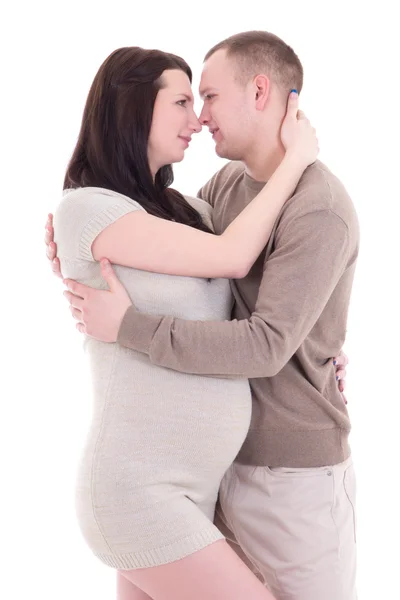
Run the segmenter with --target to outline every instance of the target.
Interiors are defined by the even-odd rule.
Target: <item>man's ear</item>
[[[270,91],[270,82],[269,78],[265,75],[258,75],[253,79],[254,94],[256,105],[256,110],[263,110],[268,99]]]

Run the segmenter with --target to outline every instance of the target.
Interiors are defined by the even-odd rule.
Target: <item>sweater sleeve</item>
[[[254,313],[248,320],[215,322],[188,321],[180,319],[141,314],[132,306],[127,312],[121,324],[118,340],[122,345],[149,355],[152,363],[182,372],[212,376],[246,378],[269,377],[278,373],[296,351],[316,323],[347,266],[349,258],[349,238],[347,226],[341,218],[329,209],[324,209],[305,214],[289,222],[280,234],[274,251],[265,262],[263,276]]]
[[[91,262],[95,260],[91,250],[92,245],[96,237],[109,225],[128,213],[139,210],[145,210],[139,203],[125,196],[106,190],[87,188],[79,188],[66,193],[62,201],[55,211],[54,219],[55,239],[57,245],[59,257],[72,258]]]

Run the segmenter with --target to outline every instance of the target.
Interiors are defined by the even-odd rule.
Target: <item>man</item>
[[[359,241],[358,221],[353,206],[341,182],[319,161],[307,169],[291,199],[284,205],[267,246],[245,278],[231,282],[235,300],[231,322],[195,322],[138,313],[106,262],[102,271],[111,291],[92,290],[69,280],[67,294],[80,331],[107,342],[116,342],[148,355],[152,363],[183,372],[226,377],[250,377],[253,401],[252,425],[238,457],[222,481],[216,522],[248,565],[262,577],[274,595],[282,600],[355,600],[356,543],[355,534],[355,478],[348,440],[350,422],[329,358],[337,355],[345,339],[347,315]],[[281,40],[268,32],[249,32],[234,35],[211,49],[206,56],[200,86],[204,104],[199,120],[212,132],[218,155],[231,160],[199,191],[199,197],[213,205],[215,233],[221,233],[261,189],[284,157],[279,135],[290,88],[302,90],[303,70],[297,55]],[[49,256],[56,256],[52,245]]]

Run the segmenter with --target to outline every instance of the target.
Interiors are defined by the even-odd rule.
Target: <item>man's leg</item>
[[[355,476],[351,458],[339,465],[312,469],[253,467],[235,464],[227,472],[221,485],[220,496],[219,518],[228,523],[238,544],[264,577],[271,591],[280,600],[356,600],[355,576],[356,571],[355,496]]]

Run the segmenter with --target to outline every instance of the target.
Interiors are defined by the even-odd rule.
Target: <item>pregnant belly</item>
[[[184,374],[152,365],[147,356],[110,345],[101,345],[95,354],[90,352],[94,402],[93,417],[85,448],[83,462],[88,473],[96,473],[101,480],[109,477],[116,482],[126,474],[130,479],[134,476],[138,485],[150,484],[152,478],[156,481],[176,482],[182,473],[222,476],[236,456],[246,436],[250,424],[251,410],[251,396],[248,381],[223,379]]]
[[[195,381],[206,378],[193,378],[186,391],[170,385],[164,380],[146,390],[111,389],[103,414],[103,443],[115,445],[115,449],[124,447],[133,459],[136,454],[159,455],[160,464],[167,452],[169,461],[174,455],[189,462],[196,460],[205,461],[216,453],[229,456],[238,451],[249,428],[251,408],[251,397],[247,381],[226,381],[217,380]],[[186,455],[185,449],[194,449]]]
[[[129,386],[126,377],[114,377],[106,395],[100,394],[94,398],[94,414],[88,437],[83,462],[88,475],[94,473],[98,482],[108,481],[108,485],[117,487],[127,480],[139,487],[162,483],[178,485],[191,479],[194,486],[201,486],[209,479],[221,479],[224,473],[236,456],[247,434],[251,415],[251,395],[247,380],[224,380],[179,374],[169,371],[161,377],[153,376],[151,384],[143,385],[147,377],[143,369],[131,373]]]

